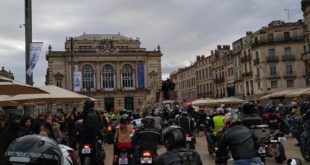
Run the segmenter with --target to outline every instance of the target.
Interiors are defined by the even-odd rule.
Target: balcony
[[[293,54],[289,55],[283,55],[282,57],[282,61],[294,61],[295,59],[295,55],[291,55]]]
[[[242,74],[242,78],[244,78],[252,76],[252,71],[248,71],[250,72],[246,72]]]
[[[243,63],[251,60],[251,55],[245,55],[247,56],[242,56],[240,60],[242,64]]]
[[[305,78],[310,78],[310,71],[305,71],[303,75]]]
[[[302,57],[303,61],[307,61],[310,62],[310,52],[306,53],[304,53]]]
[[[268,73],[266,77],[269,79],[280,79],[281,77],[279,72],[275,72],[277,73]]]
[[[255,75],[255,81],[257,81],[261,80],[261,78],[260,74],[256,74],[258,75]]]
[[[214,83],[219,84],[220,83],[224,83],[225,82],[225,78],[223,77],[218,78],[214,79]]]
[[[296,78],[297,76],[296,71],[292,71],[290,72],[285,72],[283,73],[283,77],[287,79],[292,78]]]
[[[276,44],[289,43],[294,43],[298,42],[296,43],[302,42],[300,43],[304,42],[304,40],[303,36],[291,36],[291,38],[279,38],[281,37],[277,38],[277,37],[272,40],[265,39],[263,40],[256,41],[251,44],[251,47],[254,48],[262,46],[267,46]]]
[[[278,58],[278,56],[267,56],[266,58],[266,62],[269,63],[275,63],[279,61]]]
[[[241,76],[235,76],[235,82],[242,81],[242,80]]]
[[[260,60],[258,59],[254,59],[254,66],[258,65],[260,62]]]

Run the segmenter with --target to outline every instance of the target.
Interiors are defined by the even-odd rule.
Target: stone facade
[[[310,0],[302,0],[301,2],[304,19],[304,29],[305,47],[305,52],[302,57],[305,66],[306,66],[304,74],[305,79],[307,87],[308,86],[310,86]]]
[[[197,56],[195,64],[191,68],[195,68],[196,76],[190,75],[187,77],[182,77],[182,81],[191,78],[197,79],[197,85],[196,90],[198,98],[211,97],[224,97],[233,96],[245,99],[254,100],[258,99],[260,96],[277,91],[293,88],[299,88],[306,87],[310,85],[309,75],[310,71],[309,61],[308,57],[310,53],[306,53],[310,46],[305,45],[304,34],[306,39],[306,44],[309,45],[310,37],[307,33],[304,33],[304,27],[308,27],[303,21],[299,20],[295,22],[286,23],[283,21],[276,20],[267,25],[269,26],[263,27],[255,32],[247,32],[245,37],[239,39],[232,43],[232,51],[228,45],[218,46],[216,50],[212,51],[210,56]],[[205,74],[208,63],[208,60],[211,65],[212,75],[211,92],[206,91],[208,88],[204,86],[206,79]],[[190,68],[182,68],[176,73],[185,76],[184,72]],[[303,6],[305,12],[308,8]],[[205,94],[212,93],[212,96]],[[179,86],[182,92],[182,86]],[[305,18],[309,16],[307,14]]]
[[[3,66],[2,69],[0,71],[0,76],[7,77],[5,78],[13,79],[14,81],[14,76],[12,72],[10,71],[5,70],[5,69]]]
[[[46,56],[48,63],[48,67],[46,77],[46,84],[52,84],[72,91],[72,70],[81,73],[81,80],[80,93],[90,96],[96,99],[96,108],[100,110],[117,110],[124,109],[134,110],[142,107],[147,102],[154,102],[156,93],[161,87],[161,58],[162,54],[159,46],[153,51],[148,51],[144,48],[140,47],[140,42],[138,38],[134,39],[118,34],[84,34],[74,38],[67,38],[65,42],[65,51],[53,51],[51,45]],[[150,94],[155,95],[150,97]],[[73,63],[73,70],[71,67]]]

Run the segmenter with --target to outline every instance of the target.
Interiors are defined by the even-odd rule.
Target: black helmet
[[[155,121],[154,118],[148,117],[147,117],[142,119],[142,124],[143,122],[144,127],[149,128],[155,127],[154,126]]]
[[[168,150],[174,148],[176,146],[184,146],[186,142],[185,138],[185,134],[182,128],[176,125],[172,125],[166,128],[162,131],[162,141],[164,145],[165,145]]]
[[[84,109],[93,109],[95,104],[93,100],[89,99],[85,101],[84,104]]]
[[[37,165],[41,164],[48,165],[62,165],[63,163],[63,157],[61,149],[55,141],[49,138],[44,136],[34,135],[28,135],[17,139],[11,143],[11,144],[6,151],[4,156],[6,164],[26,164]]]
[[[272,104],[268,104],[265,108],[266,112],[271,113],[273,113],[277,111],[277,107],[276,106]]]
[[[250,102],[246,102],[242,104],[241,108],[243,113],[253,113],[255,109],[254,105],[252,105],[254,104]]]
[[[128,124],[129,122],[129,116],[130,115],[124,114],[122,115],[121,115],[120,119],[120,123],[123,124]]]

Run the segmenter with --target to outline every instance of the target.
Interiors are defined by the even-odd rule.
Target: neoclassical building
[[[48,62],[48,67],[46,77],[46,84],[52,84],[70,90],[74,90],[78,92],[92,97],[96,99],[96,108],[100,110],[118,110],[123,109],[134,110],[142,107],[145,102],[155,101],[154,100],[146,100],[156,98],[150,94],[155,95],[161,86],[161,58],[162,54],[159,46],[152,51],[141,48],[139,38],[134,39],[118,34],[85,34],[72,38],[66,38],[64,51],[53,51],[51,45],[45,57]],[[74,83],[74,89],[72,80],[80,79],[79,83]]]
[[[310,86],[310,0],[302,0],[301,3],[304,19],[304,29],[305,47],[305,52],[302,57],[303,60],[306,67],[305,69],[304,76],[306,81],[306,85],[309,86]]]

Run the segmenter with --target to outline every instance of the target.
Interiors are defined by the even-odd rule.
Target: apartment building
[[[303,10],[304,22],[304,30],[305,46],[304,55],[303,53],[302,59],[306,68],[305,67],[304,75],[306,86],[310,87],[310,0],[302,0],[301,2],[302,12]]]
[[[118,110],[123,109],[134,110],[142,107],[147,98],[155,98],[156,96],[149,97],[150,93],[156,95],[156,91],[161,90],[161,58],[162,54],[159,46],[154,51],[148,51],[144,48],[139,47],[141,43],[139,38],[134,39],[118,34],[85,34],[72,38],[67,37],[65,43],[65,51],[53,51],[51,45],[45,57],[48,62],[48,67],[46,77],[46,84],[52,84],[69,90],[73,90],[72,84],[72,80],[81,79],[77,85],[77,90],[74,85],[74,91],[90,96],[96,99],[96,108],[99,110]],[[79,76],[72,76],[76,74]]]
[[[180,100],[189,100],[187,99],[193,100],[197,98],[196,74],[195,65],[192,65],[187,67],[179,69],[176,74],[177,74],[178,84],[179,90],[175,92],[177,92],[179,96],[178,96]]]
[[[304,24],[300,19],[299,21],[286,23],[283,21],[273,21],[269,23],[267,27],[263,27],[254,33],[252,37],[252,42],[251,46],[252,50],[252,57],[254,60],[254,65],[252,65],[252,69],[254,72],[255,77],[254,94],[259,95],[270,93],[286,89],[295,88],[305,87],[306,83],[303,74],[304,74],[305,66],[304,62],[302,60],[302,56],[304,51],[304,47],[303,28]]]
[[[209,56],[207,57],[203,55],[199,56],[196,56],[196,61],[195,66],[196,74],[197,92],[197,97],[200,98],[206,98],[206,97],[210,98],[214,97],[213,94],[213,83],[212,68],[212,64],[213,60],[212,57],[214,56]]]

